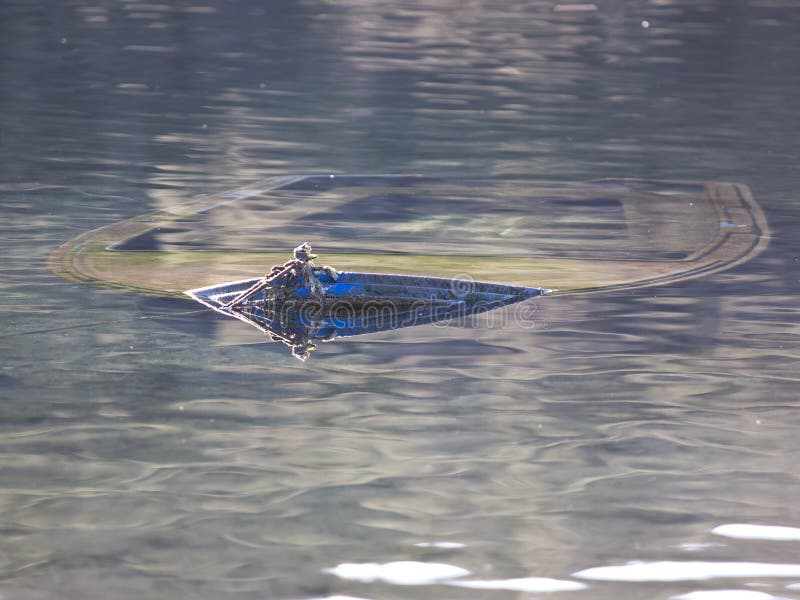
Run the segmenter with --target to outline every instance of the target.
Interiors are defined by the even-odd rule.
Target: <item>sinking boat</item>
[[[584,182],[539,182],[387,175],[323,175],[279,177],[215,195],[204,196],[81,234],[58,248],[48,259],[50,269],[69,280],[167,297],[181,296],[184,290],[232,279],[229,273],[260,274],[266,260],[277,262],[299,240],[318,235],[324,223],[326,251],[350,271],[400,273],[440,277],[466,272],[479,281],[499,281],[523,286],[535,282],[559,288],[561,294],[583,294],[670,284],[734,268],[758,255],[769,244],[769,229],[763,212],[746,185],[720,182],[679,182],[625,179]]]
[[[551,290],[466,280],[355,272],[341,272],[336,280],[326,273],[315,276],[325,292],[321,298],[315,298],[308,287],[297,287],[289,297],[276,294],[276,287],[266,286],[242,303],[241,308],[256,306],[262,303],[291,300],[299,302],[307,300],[327,304],[348,304],[353,306],[393,304],[403,306],[434,304],[439,305],[480,305],[494,308],[551,293]],[[225,308],[226,304],[262,281],[262,278],[251,278],[188,290],[186,294],[203,304],[224,314],[233,314],[233,308]]]
[[[316,267],[311,260],[316,257],[302,249],[311,247],[304,244],[295,248],[295,258],[263,277],[240,280],[188,290],[186,294],[213,310],[246,322],[289,346],[296,357],[304,361],[315,347],[314,341],[329,341],[333,339],[458,319],[551,293],[549,289],[480,282],[470,280],[355,272],[338,272],[330,267]]]
[[[630,180],[603,180],[588,182],[533,182],[490,179],[458,179],[395,175],[342,175],[321,174],[279,177],[220,194],[205,196],[82,233],[58,248],[48,257],[48,268],[68,280],[175,298],[191,287],[190,295],[213,309],[246,320],[283,298],[288,286],[276,280],[278,290],[261,289],[263,277],[211,286],[230,277],[229,273],[259,273],[266,259],[278,261],[292,241],[319,234],[323,223],[328,250],[351,271],[330,282],[322,272],[307,282],[329,294],[323,304],[351,294],[351,300],[386,298],[421,297],[433,301],[440,290],[439,310],[452,305],[460,311],[483,292],[498,293],[491,308],[532,293],[508,286],[426,278],[466,272],[480,280],[504,281],[521,287],[530,282],[545,282],[565,295],[627,290],[676,283],[732,269],[754,258],[768,246],[770,235],[766,217],[747,186],[733,183]],[[255,285],[258,289],[235,308],[222,308]],[[367,271],[417,274],[405,281]],[[293,294],[301,298],[304,286],[295,286]]]

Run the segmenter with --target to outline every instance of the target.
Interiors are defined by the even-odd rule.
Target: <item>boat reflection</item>
[[[372,300],[358,302],[342,299],[335,299],[319,301],[303,301],[265,302],[249,304],[230,310],[229,314],[263,331],[271,340],[281,342],[290,348],[293,356],[304,362],[316,348],[316,342],[328,342],[338,338],[349,337],[422,325],[461,322],[467,317],[490,311],[521,300],[520,297],[505,296],[489,299],[483,298],[475,300],[417,299]]]

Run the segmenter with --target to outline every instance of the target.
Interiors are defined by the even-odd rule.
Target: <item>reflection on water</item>
[[[345,579],[367,582],[381,581],[397,585],[427,585],[444,584],[462,588],[504,590],[526,592],[544,592],[573,591],[585,589],[586,585],[580,582],[566,581],[547,578],[535,577],[500,580],[479,580],[463,579],[472,574],[468,570],[448,564],[419,562],[415,561],[399,561],[382,564],[372,563],[344,563],[324,571]]]
[[[725,524],[714,528],[711,532],[717,535],[741,539],[783,540],[784,541],[800,541],[800,528],[777,526],[770,526],[750,524]]]
[[[646,581],[666,581],[699,580],[721,578],[800,577],[800,565],[794,564],[742,563],[677,561],[650,562],[638,562],[621,566],[599,567],[589,569],[573,574],[577,577],[588,579],[637,582]]]
[[[598,2],[592,11],[555,11],[555,2],[190,2],[154,4],[7,0],[0,5],[0,216],[4,233],[0,238],[0,481],[0,593],[9,598],[440,598],[586,597],[612,599],[800,598],[796,539],[757,539],[752,529],[713,532],[722,525],[800,528],[797,461],[798,257],[798,88],[800,4],[793,0]],[[651,288],[537,302],[532,328],[502,327],[508,306],[464,325],[383,332],[327,347],[326,359],[301,364],[253,329],[182,301],[107,290],[58,279],[44,265],[52,249],[84,232],[154,211],[173,211],[199,194],[235,189],[275,176],[298,173],[422,173],[444,181],[485,180],[522,189],[542,181],[581,182],[605,178],[742,182],[753,190],[772,228],[772,244],[754,260],[713,276]],[[448,565],[471,573],[457,579],[473,587],[360,582],[323,571],[345,565],[400,563]],[[394,240],[424,239],[478,224],[472,212],[461,222],[433,218],[427,205],[408,205],[421,213],[416,228],[397,227]],[[639,574],[652,569],[638,580],[576,578],[575,573],[612,568]],[[498,203],[479,213],[491,229],[509,228]],[[587,586],[573,591],[531,591],[548,579]],[[663,581],[663,566],[709,579]],[[376,202],[374,218],[390,225],[396,205]],[[562,250],[578,251],[607,239],[585,230],[587,243]],[[486,237],[486,257],[501,252],[503,240]],[[671,241],[686,241],[680,227],[672,227]]]
[[[673,596],[670,600],[781,600],[782,597],[774,596],[764,592],[749,590],[723,589],[725,590],[696,591],[685,594]]]
[[[471,574],[468,570],[448,564],[436,563],[427,563],[412,561],[399,561],[384,564],[370,563],[344,563],[324,571],[345,579],[350,579],[365,582],[384,581],[388,583],[399,585],[429,585]]]

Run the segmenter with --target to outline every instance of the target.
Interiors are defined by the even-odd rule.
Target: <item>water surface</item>
[[[800,597],[800,541],[761,527],[799,527],[797,290],[800,282],[798,179],[800,4],[790,0],[598,2],[595,10],[555,10],[553,2],[184,2],[169,4],[10,1],[0,6],[0,290],[0,397],[0,593],[9,598],[529,598],[719,598],[738,590],[743,598]],[[738,181],[750,186],[772,227],[772,244],[759,258],[724,273],[668,286],[538,302],[529,329],[499,318],[461,326],[414,328],[325,345],[324,358],[302,364],[243,324],[196,311],[192,303],[91,287],[59,279],[46,269],[45,259],[56,246],[84,231],[277,175],[308,173],[414,173],[449,178],[481,177],[526,185],[611,178]]]

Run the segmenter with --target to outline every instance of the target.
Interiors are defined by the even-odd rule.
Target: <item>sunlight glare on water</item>
[[[781,540],[785,541],[800,541],[800,528],[793,527],[773,526],[749,524],[725,524],[712,529],[711,533],[722,536],[740,539]]]

